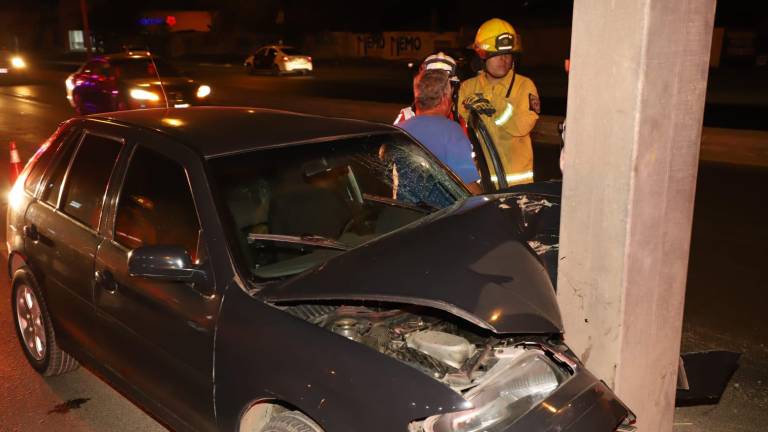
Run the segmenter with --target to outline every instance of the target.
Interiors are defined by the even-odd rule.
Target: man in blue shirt
[[[480,178],[472,157],[472,146],[460,125],[448,118],[451,110],[452,94],[450,83],[450,72],[442,69],[425,69],[416,76],[413,83],[415,99],[416,116],[396,125],[401,128],[421,143],[462,179],[472,193],[477,194],[482,192],[479,182]]]

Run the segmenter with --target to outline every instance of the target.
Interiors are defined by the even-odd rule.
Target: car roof
[[[258,49],[267,48],[273,48],[281,50],[284,49],[295,49],[295,47],[294,46],[286,45],[266,45],[261,47]]]
[[[88,118],[151,130],[165,134],[186,145],[206,158],[238,153],[265,148],[310,142],[321,142],[337,138],[388,133],[396,133],[399,129],[389,125],[358,120],[327,117],[284,111],[259,108],[241,107],[189,107],[191,108],[167,109],[162,108],[113,112],[88,116]]]
[[[115,53],[109,54],[105,54],[96,56],[91,60],[102,61],[126,60],[145,59],[149,59],[150,55],[148,51],[142,50],[140,51],[132,51]],[[158,56],[152,56],[153,58],[158,59]]]

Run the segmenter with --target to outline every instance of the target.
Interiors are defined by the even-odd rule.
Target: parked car
[[[0,81],[2,81],[27,76],[29,66],[23,55],[17,52],[5,49],[0,49]]]
[[[532,244],[542,220],[557,201],[527,190],[472,197],[461,181],[422,146],[399,129],[387,125],[248,108],[202,107],[125,111],[68,120],[33,156],[10,192],[7,231],[14,325],[28,362],[44,376],[58,375],[85,363],[131,399],[172,429],[265,432],[378,431],[534,431],[607,432],[630,429],[634,416],[601,381],[588,372],[562,340],[563,327],[552,284]]]
[[[158,107],[183,107],[206,104],[211,92],[210,86],[200,83],[186,76],[171,64],[157,57],[152,57],[148,51],[126,51],[126,52],[96,57],[88,61],[65,80],[67,98],[73,108],[80,114],[88,114],[122,110]]]
[[[313,71],[313,67],[312,58],[293,47],[281,45],[269,45],[258,49],[244,61],[244,65],[250,74],[263,73],[270,73],[276,75],[291,73],[307,74]]]

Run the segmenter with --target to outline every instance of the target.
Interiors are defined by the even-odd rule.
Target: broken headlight
[[[488,373],[481,384],[468,392],[465,396],[472,409],[430,417],[425,420],[423,427],[426,432],[474,432],[485,431],[489,432],[503,430],[513,423],[556,390],[569,376],[549,359],[545,354],[537,350],[529,350],[511,349],[498,352],[499,361]]]

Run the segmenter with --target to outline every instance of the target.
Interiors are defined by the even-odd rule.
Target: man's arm
[[[529,135],[533,129],[539,117],[540,109],[540,102],[537,89],[530,79],[524,79],[521,83],[521,90],[507,98],[496,98],[492,101],[496,111],[492,121],[496,126],[504,130],[511,135],[519,137]]]

